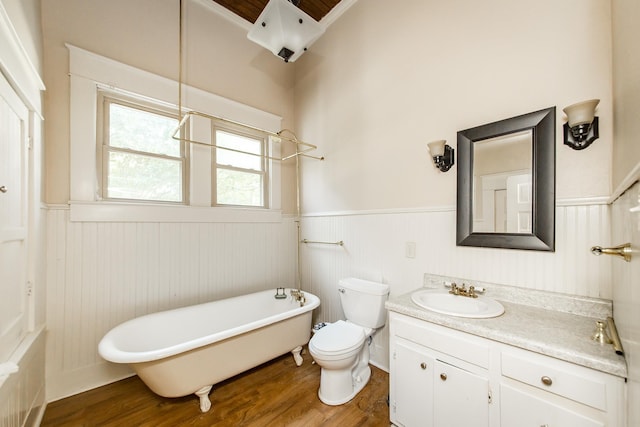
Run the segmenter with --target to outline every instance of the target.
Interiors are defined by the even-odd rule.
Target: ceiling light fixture
[[[252,41],[271,51],[275,55],[279,56],[286,62],[293,62],[301,56],[307,48],[325,32],[324,27],[288,0],[270,0],[257,19],[248,34],[248,38]]]

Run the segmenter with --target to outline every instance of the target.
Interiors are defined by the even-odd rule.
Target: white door
[[[28,111],[1,73],[0,76],[0,363],[7,360],[27,330],[27,297],[26,293],[27,263],[27,155]]]
[[[625,262],[622,258],[604,259],[602,255],[597,262],[612,262],[613,303],[615,323],[620,336],[625,353],[628,370],[628,426],[640,426],[640,256],[640,183],[636,183],[613,203],[611,219],[612,225],[612,238],[610,244],[614,246],[626,243],[631,243],[633,252],[631,262]]]
[[[507,203],[506,207],[507,223],[507,232],[514,233],[523,233],[530,234],[532,231],[532,189],[531,174],[522,174],[507,177]]]

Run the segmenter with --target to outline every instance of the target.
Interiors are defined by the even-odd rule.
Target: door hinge
[[[492,392],[490,389],[488,392],[488,403],[491,404],[492,402]]]
[[[31,297],[33,293],[33,286],[31,281],[27,281],[26,292],[27,297]]]

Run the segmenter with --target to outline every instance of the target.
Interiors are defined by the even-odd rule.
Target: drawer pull
[[[427,364],[424,362],[423,361],[420,365],[421,369],[426,370],[427,368]]]
[[[551,378],[547,376],[543,376],[542,378],[541,376],[541,381],[544,385],[549,386],[553,385],[552,384],[552,380]]]
[[[442,381],[446,381],[447,379],[447,375],[444,373],[442,373],[441,372],[440,377]]]

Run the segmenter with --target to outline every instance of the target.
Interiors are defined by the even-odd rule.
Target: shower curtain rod
[[[196,111],[188,111],[183,116],[178,126],[171,136],[175,140],[184,141],[193,144],[202,145],[225,150],[269,159],[270,160],[285,161],[292,158],[299,157],[306,157],[318,160],[324,160],[324,156],[315,156],[305,153],[317,149],[318,146],[298,140],[294,133],[288,129],[283,129],[278,132],[274,132],[240,123],[227,119]],[[296,144],[296,153],[282,157],[274,157],[231,148],[205,142],[180,137],[180,132],[184,127],[187,122],[192,116],[196,116],[242,127],[255,131],[261,132],[279,140],[274,142],[284,141]],[[294,136],[291,138],[283,136],[284,131],[291,133]],[[305,148],[300,149],[301,146]]]

